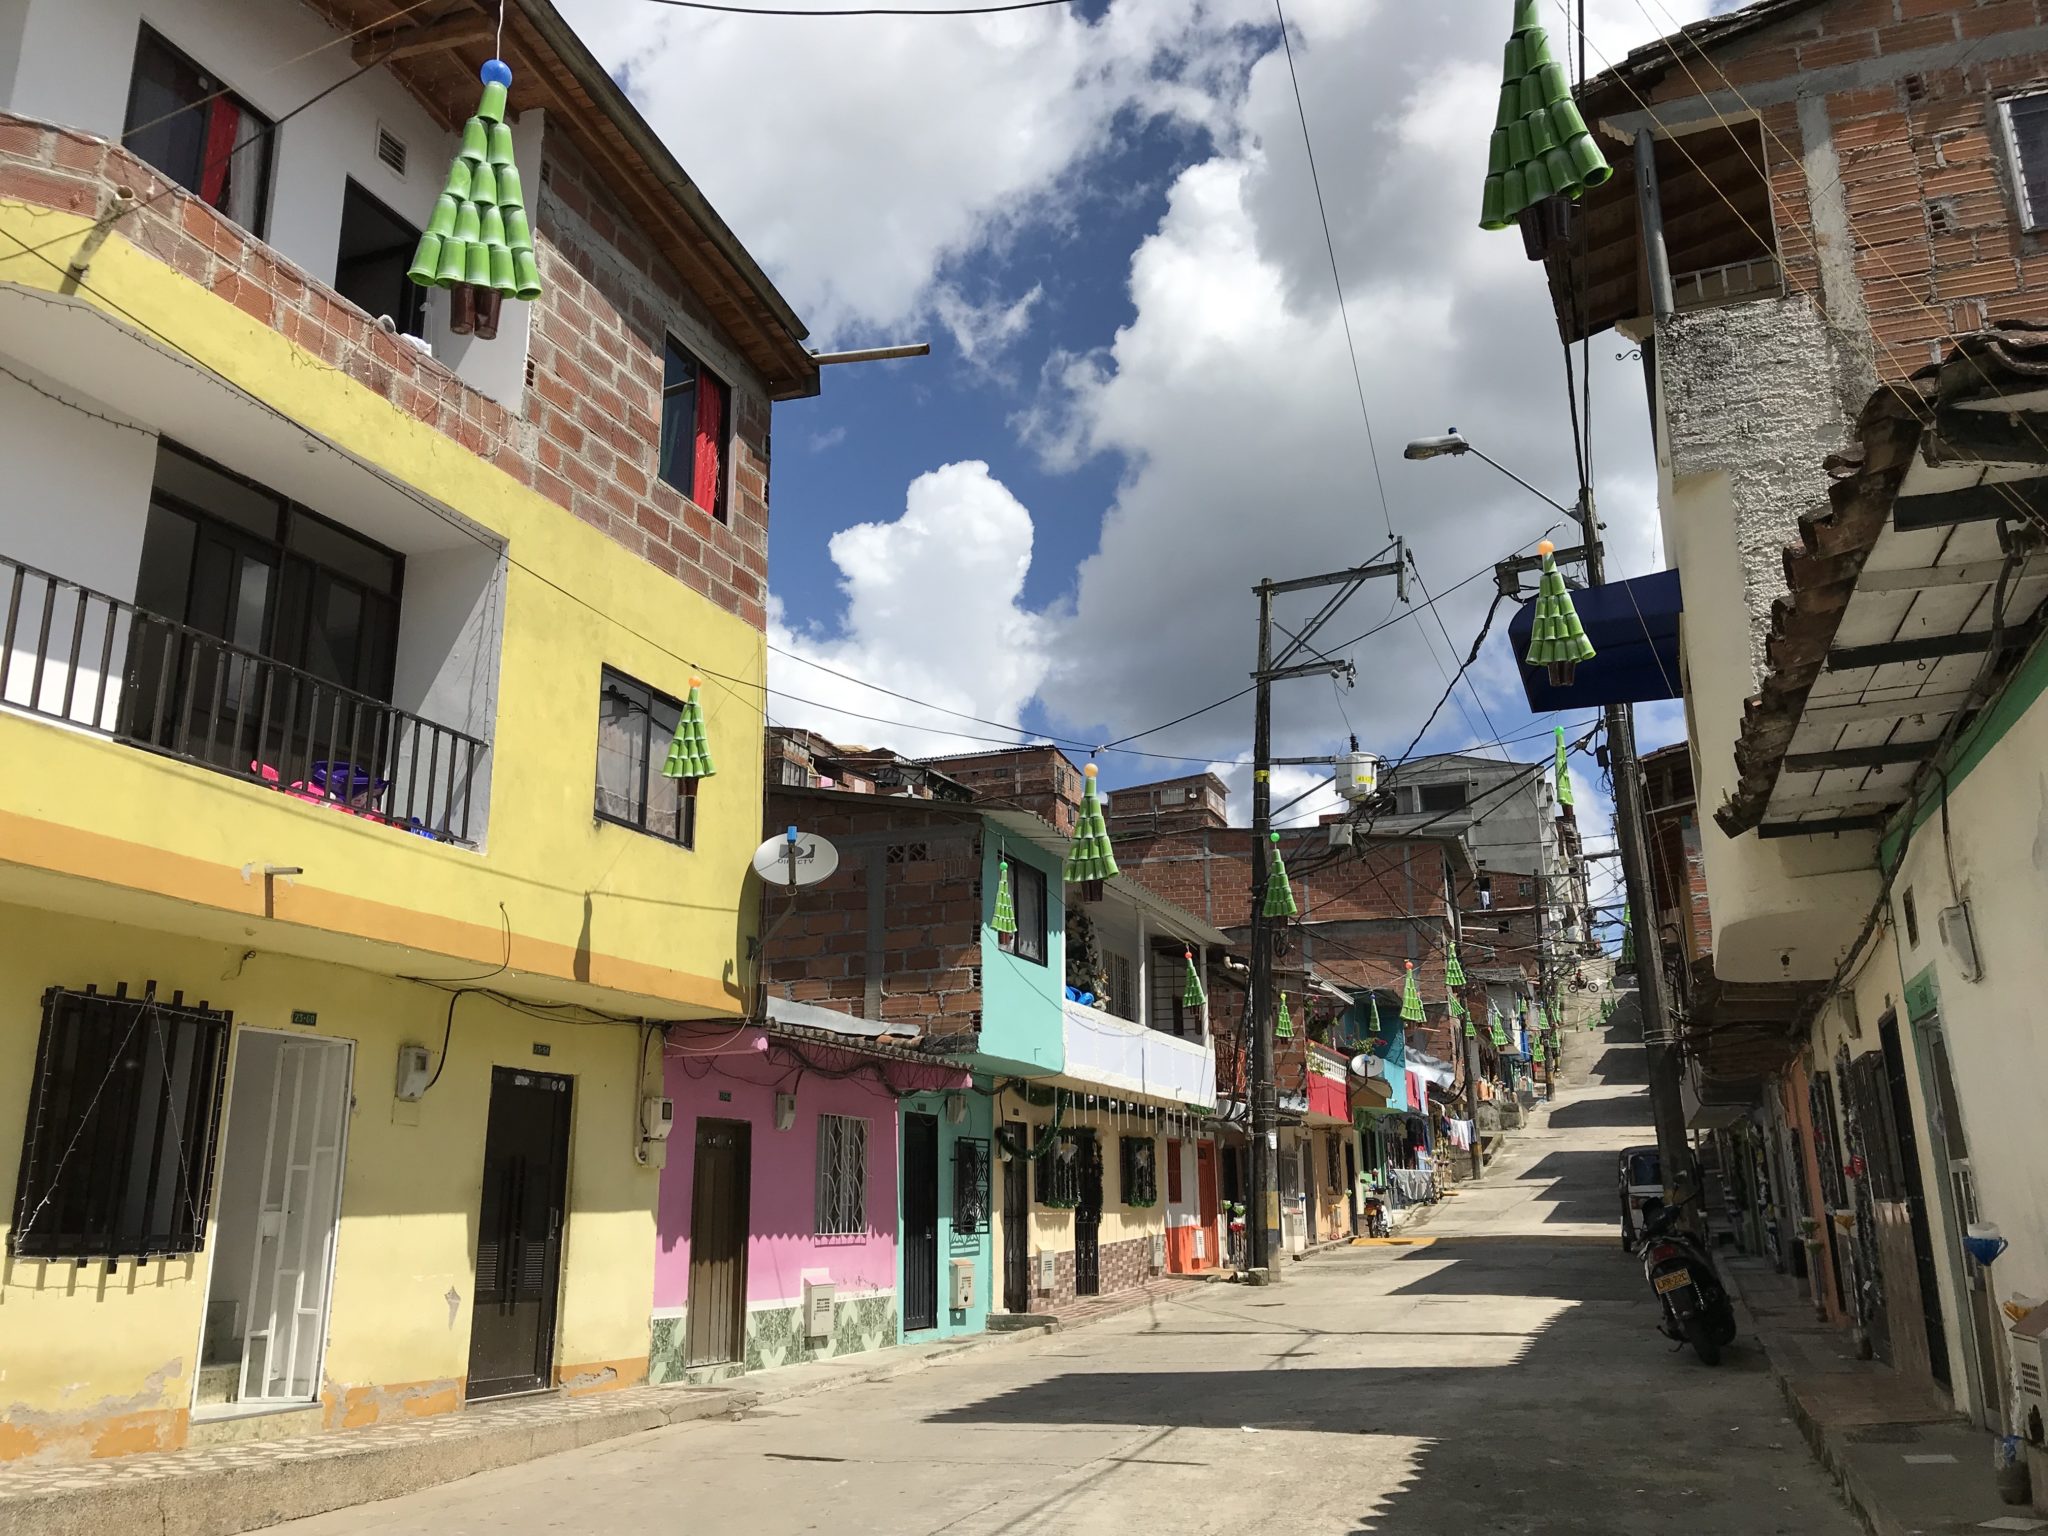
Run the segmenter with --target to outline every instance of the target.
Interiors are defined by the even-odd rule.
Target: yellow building
[[[367,31],[390,8],[347,0],[228,13],[215,3],[32,0],[0,21],[0,831],[0,1184],[16,1196],[0,1217],[0,1460],[104,1455],[446,1412],[487,1394],[628,1386],[646,1375],[658,1176],[662,1021],[742,1017],[749,983],[744,882],[760,824],[769,405],[817,388],[799,321],[547,0],[513,0],[504,23],[512,136],[543,292],[496,315],[404,277],[481,92],[487,28]],[[716,777],[665,778],[661,761],[697,674]]]

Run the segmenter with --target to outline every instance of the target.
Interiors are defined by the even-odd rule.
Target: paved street
[[[776,1405],[739,1422],[680,1426],[281,1528],[300,1536],[518,1536],[526,1532],[654,1530],[935,1533],[1372,1533],[1377,1536],[1673,1531],[1688,1536],[1851,1536],[1859,1529],[1809,1456],[1752,1346],[1710,1371],[1657,1336],[1640,1270],[1616,1242],[1613,1149],[1648,1137],[1638,1047],[1580,1034],[1570,1043],[1589,1082],[1562,1090],[1552,1111],[1516,1137],[1483,1186],[1446,1202],[1416,1231],[1426,1245],[1349,1248],[1292,1265],[1282,1288],[1209,1287],[1195,1296],[1030,1344],[990,1348],[904,1376]]]

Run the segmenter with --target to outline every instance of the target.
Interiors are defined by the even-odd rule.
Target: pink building
[[[821,1029],[775,1025],[768,1029],[678,1025],[665,1045],[666,1086],[675,1114],[659,1196],[650,1381],[767,1368],[894,1344],[899,1336],[897,1277],[899,1094],[966,1088],[968,1074],[866,1036],[832,1037]],[[815,1336],[806,1330],[806,1288],[832,1287],[831,1324]]]

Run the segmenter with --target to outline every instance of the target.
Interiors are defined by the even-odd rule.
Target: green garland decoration
[[[1029,1148],[1019,1147],[1006,1127],[998,1126],[994,1132],[994,1139],[1011,1157],[1033,1162],[1040,1160],[1052,1150],[1059,1140],[1065,1114],[1072,1098],[1071,1091],[1062,1089],[1055,1092],[1053,1117],[1042,1130],[1036,1142]]]

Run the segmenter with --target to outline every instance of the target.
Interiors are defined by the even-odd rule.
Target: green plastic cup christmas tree
[[[993,932],[1003,935],[1015,935],[1018,926],[1016,920],[1008,872],[1008,860],[998,855],[999,876],[994,906],[989,925]]]
[[[1564,66],[1552,58],[1545,29],[1539,24],[1540,0],[1516,0],[1512,33],[1504,51],[1504,79],[1489,147],[1489,163],[1483,191],[1480,227],[1489,230],[1507,229],[1522,211],[1558,194],[1577,199],[1588,188],[1600,186],[1613,174],[1574,101]]]
[[[531,302],[542,291],[510,127],[504,120],[513,71],[502,60],[492,59],[479,72],[483,87],[478,111],[463,126],[460,147],[407,274],[415,284],[451,290],[451,330],[490,339],[496,335],[499,304],[508,296]]]
[[[1530,646],[1525,658],[1527,665],[1545,667],[1552,686],[1567,686],[1573,681],[1578,664],[1595,656],[1595,650],[1585,634],[1562,575],[1556,567],[1553,544],[1547,539],[1537,545],[1542,558],[1541,577]]]
[[[1181,1004],[1188,1009],[1198,1009],[1206,1005],[1207,999],[1200,975],[1194,961],[1191,949],[1184,952],[1186,970]]]
[[[1405,1022],[1422,1023],[1426,1017],[1415,976],[1413,961],[1406,962],[1403,996],[1400,1016]]]
[[[1084,768],[1084,789],[1074,839],[1065,859],[1064,878],[1068,884],[1085,884],[1107,880],[1119,873],[1097,787],[1098,768],[1091,762]]]
[[[714,776],[716,770],[710,753],[701,700],[701,679],[692,676],[687,697],[681,709],[676,730],[661,770],[664,776],[677,779],[700,780]]]
[[[1447,953],[1445,965],[1445,978],[1447,986],[1453,988],[1465,986],[1468,980],[1459,960],[1454,940],[1447,944]]]
[[[1557,800],[1561,806],[1570,807],[1574,805],[1573,787],[1568,763],[1564,728],[1560,725],[1555,728],[1555,775]]]
[[[1287,993],[1283,990],[1279,996],[1279,1006],[1275,1026],[1275,1035],[1281,1038],[1293,1038],[1295,1032],[1289,1008]]]
[[[1270,918],[1283,918],[1296,916],[1298,912],[1297,904],[1279,847],[1280,833],[1274,832],[1269,834],[1272,845],[1268,876],[1263,899],[1263,916]]]

